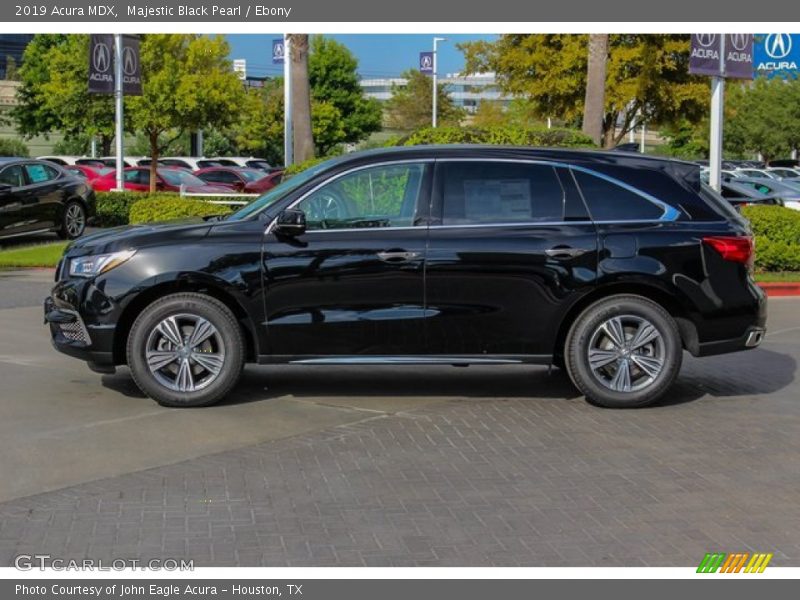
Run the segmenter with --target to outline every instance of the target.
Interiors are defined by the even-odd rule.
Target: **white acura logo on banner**
[[[111,62],[111,54],[108,45],[104,43],[99,43],[95,45],[93,52],[93,64],[95,71],[102,73],[106,72],[110,68]]]
[[[774,59],[781,59],[786,57],[791,52],[792,46],[792,40],[790,35],[785,33],[779,33],[777,34],[769,34],[765,41],[765,50],[768,56]]]

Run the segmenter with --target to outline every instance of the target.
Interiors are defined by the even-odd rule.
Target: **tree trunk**
[[[293,138],[294,161],[298,163],[314,157],[314,144],[311,120],[311,104],[308,68],[309,39],[307,34],[290,34],[289,38],[291,67]]]
[[[113,136],[101,135],[100,138],[100,144],[101,156],[111,156],[111,151]]]
[[[608,34],[590,34],[588,46],[588,61],[584,113],[582,130],[598,145],[607,141],[604,137],[604,126],[603,119],[605,112],[605,99],[606,67],[608,51]],[[610,125],[613,131],[613,124]]]
[[[154,193],[157,188],[157,162],[160,154],[158,140],[158,132],[149,132],[150,156],[151,161],[149,171],[150,171],[149,184],[149,192]]]

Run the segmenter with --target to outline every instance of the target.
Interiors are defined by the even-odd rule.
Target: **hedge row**
[[[750,221],[755,237],[755,269],[760,272],[777,271],[800,271],[800,212],[788,208],[776,206],[751,206],[742,208],[742,214]]]
[[[161,197],[141,199],[133,203],[130,210],[129,219],[130,224],[135,224],[164,221],[193,217],[202,217],[228,214],[232,211],[228,205],[212,204],[202,200],[177,197]]]
[[[164,206],[173,206],[169,202],[184,203],[202,203],[203,197],[182,198],[175,192],[160,192],[151,194],[147,193],[126,191],[128,192],[96,192],[96,211],[97,225],[101,227],[113,227],[132,223],[130,216],[133,205],[144,200],[163,200],[168,202]],[[216,215],[227,210],[226,205],[209,205],[215,207]],[[177,216],[190,216],[183,213]],[[219,198],[207,198],[210,200]]]
[[[502,126],[484,128],[470,127],[431,127],[418,130],[407,136],[398,139],[395,144],[399,146],[404,146],[438,144],[479,144],[554,147],[595,147],[592,139],[580,131],[570,129],[534,127],[527,128]]]

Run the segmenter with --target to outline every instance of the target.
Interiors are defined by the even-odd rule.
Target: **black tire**
[[[82,203],[73,199],[65,204],[61,217],[61,222],[57,231],[58,236],[62,239],[75,239],[83,235],[86,227],[87,219],[86,209]]]
[[[629,408],[646,406],[660,399],[673,383],[681,367],[682,347],[679,330],[672,316],[660,305],[644,297],[633,295],[616,295],[599,301],[585,309],[574,322],[567,336],[564,353],[567,371],[572,381],[590,403],[607,408]],[[625,339],[623,344],[615,345],[612,338],[619,339],[619,335],[609,335],[611,329],[620,331],[609,324],[619,324]],[[632,350],[635,344],[653,335],[652,330],[644,328],[645,324],[651,326],[658,335],[649,343]],[[590,364],[589,349],[593,351],[595,368]],[[642,331],[641,337],[634,343],[635,334]],[[660,362],[660,372],[654,366]]]
[[[136,384],[144,393],[163,406],[174,407],[195,407],[211,405],[224,398],[238,382],[244,365],[245,349],[243,336],[240,325],[228,307],[217,299],[198,293],[177,293],[158,299],[143,310],[133,324],[127,342],[127,361]],[[189,347],[194,330],[201,331],[203,321],[209,323],[214,332],[197,346],[197,351]],[[147,359],[148,352],[154,360],[157,355],[173,354],[179,358],[160,368],[151,369]],[[175,329],[167,327],[172,337],[163,334],[163,323],[175,323]],[[171,343],[177,329],[181,345]],[[204,368],[205,364],[212,364],[212,369]]]

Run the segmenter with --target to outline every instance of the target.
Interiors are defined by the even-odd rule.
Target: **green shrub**
[[[200,217],[226,214],[231,212],[231,208],[226,205],[213,204],[193,198],[182,198],[178,196],[171,197],[153,197],[142,199],[134,203],[130,209],[129,218],[131,224],[165,221],[191,217]]]
[[[29,157],[29,149],[19,138],[0,138],[0,156],[9,157]]]
[[[536,127],[525,128],[505,126],[495,126],[486,128],[466,127],[442,127],[421,129],[397,140],[396,145],[404,146],[438,144],[478,144],[557,147],[593,147],[595,143],[587,136],[579,131],[569,129]]]
[[[800,212],[780,206],[749,206],[742,209],[742,214],[750,221],[755,237],[755,267],[757,271],[800,271]]]
[[[285,168],[284,175],[287,178],[292,176],[331,158],[329,155],[325,157],[317,157],[309,159],[300,163],[295,163]]]
[[[97,225],[101,227],[111,227],[129,224],[129,216],[132,206],[136,203],[143,200],[158,200],[163,199],[167,200],[180,199],[179,194],[172,192],[158,192],[151,194],[142,192],[127,191],[123,192],[96,192],[96,201]],[[196,196],[183,199],[183,201],[219,200],[220,198],[211,197],[206,198]],[[212,205],[223,211],[227,209],[227,205]]]

